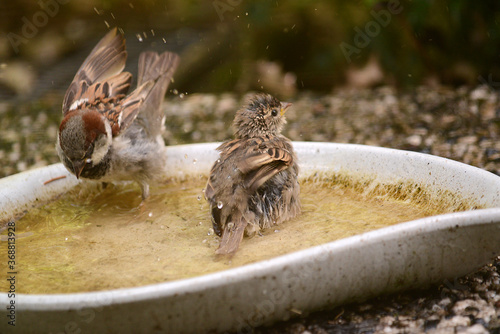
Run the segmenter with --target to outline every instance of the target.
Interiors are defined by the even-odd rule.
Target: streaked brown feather
[[[226,156],[231,155],[234,150],[238,149],[241,143],[241,139],[234,139],[229,141],[223,142],[218,148],[217,146],[216,150],[222,153],[220,154]]]
[[[216,254],[223,255],[227,254],[231,255],[235,253],[239,247],[245,231],[245,229],[248,223],[243,217],[238,217],[235,219],[233,219],[224,226],[224,229],[219,247],[216,251]]]
[[[148,81],[137,88],[128,96],[122,101],[122,115],[120,125],[120,130],[122,131],[129,127],[134,121],[141,110],[142,105],[144,101],[147,97],[154,85],[154,81]]]
[[[284,145],[284,142],[279,140],[266,140],[260,137],[258,142],[253,138],[248,140],[242,141],[241,146],[247,148],[245,153],[242,158],[237,162],[237,166],[243,174],[248,173],[267,164],[278,161],[287,166],[293,163],[293,156]]]
[[[254,171],[249,173],[245,177],[245,186],[250,193],[254,193],[257,189],[274,176],[288,167],[286,164],[278,160],[279,161],[274,161],[265,165]]]
[[[160,134],[162,130],[164,117],[164,112],[160,107],[165,95],[167,89],[172,79],[179,62],[179,56],[170,52],[165,52],[160,55],[154,52],[142,52],[139,59],[138,80],[138,85],[140,86],[148,82],[154,82],[154,85],[145,99],[141,107],[140,119],[144,123],[150,137],[154,138]]]
[[[82,99],[82,95],[87,92],[81,89],[83,86],[90,87],[95,83],[99,81],[104,81],[112,76],[119,75],[124,70],[127,55],[125,48],[125,41],[122,35],[117,33],[117,29],[114,28],[96,45],[77,72],[64,97],[62,110],[64,116],[68,113],[74,102]],[[124,88],[123,84],[130,79],[126,78],[127,74],[122,74],[117,83],[117,87],[121,87],[120,94]]]
[[[215,191],[210,179],[209,179],[205,188],[204,195],[206,200],[210,201],[212,200],[215,194]]]
[[[124,97],[130,86],[132,75],[127,72],[123,72],[114,76],[103,82],[97,82],[89,86],[85,81],[80,83],[79,100],[82,100],[82,103],[71,110],[82,109],[89,105],[94,105],[107,99],[114,98],[118,100]]]
[[[110,88],[109,95],[109,96],[113,96],[124,95],[128,93],[131,83],[132,77],[131,73],[127,72],[123,72],[121,73],[116,75],[106,80]]]

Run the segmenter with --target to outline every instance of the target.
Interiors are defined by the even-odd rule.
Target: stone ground
[[[398,91],[390,87],[381,87],[371,90],[337,90],[330,94],[302,93],[290,101],[295,105],[287,114],[288,122],[284,134],[293,140],[366,144],[428,153],[467,163],[500,175],[500,94],[491,87],[481,86],[471,88],[419,87],[409,91]],[[469,275],[423,290],[409,291],[306,315],[268,327],[254,328],[253,333],[419,333],[500,333],[500,258],[498,257],[488,265]],[[54,147],[60,115],[60,96],[50,96],[41,101],[16,104],[0,101],[0,177],[58,162]],[[230,126],[234,113],[244,98],[229,94],[198,94],[188,95],[178,94],[167,98],[165,105],[168,120],[164,139],[168,145],[199,142],[221,141],[230,137],[232,133]]]

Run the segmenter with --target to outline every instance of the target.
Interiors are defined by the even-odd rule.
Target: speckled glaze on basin
[[[445,190],[475,201],[485,209],[435,216],[404,223],[336,241],[268,260],[229,270],[192,278],[140,287],[99,292],[49,295],[16,294],[16,327],[8,326],[5,307],[11,301],[5,293],[0,294],[1,315],[0,332],[13,331],[27,333],[58,332],[121,333],[196,333],[208,331],[245,331],[250,327],[286,319],[296,314],[407,288],[432,284],[463,275],[483,265],[500,253],[500,177],[480,169],[446,159],[424,154],[367,146],[345,144],[294,142],[301,163],[301,176],[307,176],[319,172],[348,171],[354,175],[375,177],[382,183],[411,180],[437,192]],[[37,203],[42,203],[66,191],[78,183],[59,163],[51,166],[19,174],[0,180],[0,222]],[[167,158],[169,168],[166,176],[183,177],[207,173],[217,156],[215,143],[168,147]],[[44,181],[66,174],[64,179],[44,185]]]

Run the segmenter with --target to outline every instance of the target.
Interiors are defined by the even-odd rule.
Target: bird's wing
[[[215,195],[215,190],[213,184],[213,179],[215,176],[215,171],[221,163],[227,160],[230,155],[241,146],[243,140],[239,139],[232,139],[234,140],[225,141],[215,149],[220,152],[220,157],[213,165],[210,172],[210,176],[206,185],[204,194],[206,199],[210,202],[212,202]]]
[[[290,145],[285,141],[278,137],[273,139],[257,137],[259,138],[241,139],[234,139],[223,143],[216,149],[220,152],[220,158],[213,166],[210,175],[214,175],[220,163],[225,161],[230,157],[234,155],[238,157],[236,160],[236,166],[244,176],[245,186],[252,193],[268,180],[293,163],[294,156]],[[210,177],[205,188],[205,198],[211,202],[215,194],[215,190],[212,183],[212,177]]]
[[[131,74],[126,72],[122,73],[125,65],[127,54],[125,50],[125,41],[122,35],[118,33],[116,28],[106,34],[94,48],[81,66],[77,72],[64,97],[62,108],[63,116],[87,103],[93,104],[97,98],[102,96],[111,97],[121,94],[125,94],[130,86]]]
[[[220,152],[221,158],[229,156],[236,150],[241,146],[242,140],[240,139],[232,139],[234,140],[229,140],[224,142],[219,146],[215,149]]]
[[[120,130],[122,131],[129,127],[134,121],[141,110],[144,103],[151,91],[154,86],[154,82],[148,81],[135,89],[132,93],[122,100],[121,105],[122,105],[120,121],[119,120]]]
[[[205,188],[204,195],[207,201],[212,202],[214,201],[215,193],[215,189],[213,183],[215,180],[216,170],[221,163],[226,160],[230,152],[239,147],[238,142],[241,140],[237,139],[233,139],[235,140],[225,141],[215,149],[220,152],[220,156],[218,160],[213,164],[209,175],[210,175]]]
[[[275,175],[284,170],[294,162],[294,155],[290,144],[278,137],[273,139],[261,138],[253,138],[247,140],[246,151],[242,158],[237,163],[237,168],[245,175],[245,184],[247,189],[252,192],[259,188],[264,183]]]
[[[121,127],[126,128],[139,116],[144,127],[152,139],[160,134],[162,130],[164,121],[164,113],[161,107],[168,86],[172,79],[179,62],[179,55],[169,52],[165,52],[159,55],[158,53],[149,51],[140,53],[138,71],[138,94],[143,100],[142,104],[137,106],[141,108],[132,107],[124,108],[124,112]],[[133,97],[130,102],[135,101]]]

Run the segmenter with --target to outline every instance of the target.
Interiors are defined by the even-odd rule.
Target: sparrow
[[[222,238],[216,254],[234,254],[237,250],[244,234],[251,236],[263,229],[279,224],[300,214],[300,187],[298,181],[299,168],[297,162],[297,158],[290,140],[280,133],[286,121],[285,112],[292,104],[281,102],[269,94],[259,94],[249,101],[244,107],[237,111],[233,124],[235,138],[221,144],[217,149],[221,154],[212,167],[205,190],[205,197],[209,204],[214,232]]]
[[[154,52],[142,52],[139,57],[137,83],[137,88],[127,95],[131,84],[132,76],[129,72],[123,72],[127,56],[124,37],[114,28],[106,34],[94,48],[78,70],[65,95],[62,106],[63,118],[59,128],[56,147],[58,155],[66,168],[78,178],[97,180],[108,182],[128,180],[136,181],[140,185],[143,200],[149,196],[149,182],[161,175],[164,167],[164,155],[165,145],[161,135],[164,129],[165,116],[161,109],[162,101],[180,58],[172,52],[165,52],[160,55]]]

